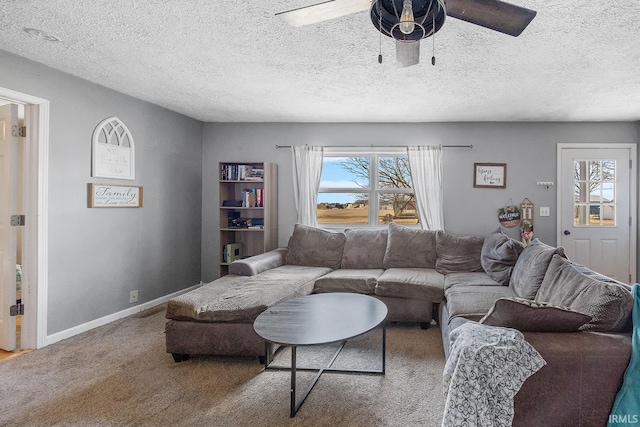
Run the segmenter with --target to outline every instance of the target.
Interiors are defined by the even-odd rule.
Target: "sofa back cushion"
[[[296,224],[292,235],[289,240],[286,264],[321,267],[328,267],[334,269],[339,268],[343,257],[343,250],[346,239],[345,233],[339,232],[333,232],[299,224]]]
[[[541,285],[550,262],[553,256],[557,254],[564,257],[564,248],[560,247],[553,247],[541,242],[539,239],[535,239],[523,249],[516,262],[512,272],[509,284],[512,290],[514,296],[527,299],[535,299],[536,294]]]
[[[395,223],[390,223],[388,229],[388,238],[383,263],[384,268],[434,268],[436,263],[436,232],[403,226]]]
[[[346,241],[344,247],[341,268],[346,269],[370,269],[383,268],[384,257],[386,252],[388,231],[385,227],[380,229],[349,229],[345,230]]]
[[[523,243],[509,237],[500,230],[497,231],[485,237],[481,252],[481,264],[485,272],[495,281],[503,285],[509,285],[509,281],[515,264],[524,247]]]
[[[436,251],[437,253],[436,270],[442,274],[458,272],[480,272],[484,271],[481,264],[481,254],[484,241],[484,237],[466,236],[459,236],[447,233],[442,231],[438,231],[437,236]]]
[[[536,296],[536,300],[564,306],[591,316],[591,321],[582,326],[581,330],[604,332],[616,332],[624,330],[628,324],[633,307],[633,298],[630,286],[594,272],[583,266],[572,262],[555,254],[552,259],[541,286]]]

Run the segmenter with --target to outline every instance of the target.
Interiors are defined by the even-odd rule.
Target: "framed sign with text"
[[[506,181],[507,167],[506,163],[474,163],[474,175],[473,188],[506,188]]]
[[[89,197],[88,208],[141,208],[143,205],[143,186],[115,185],[110,185],[89,183],[88,186]]]

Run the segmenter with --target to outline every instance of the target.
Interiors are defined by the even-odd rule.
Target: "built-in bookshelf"
[[[228,274],[228,266],[233,260],[259,254],[276,248],[278,243],[277,164],[262,162],[239,163],[231,162],[221,162],[219,166],[220,252],[220,276]]]

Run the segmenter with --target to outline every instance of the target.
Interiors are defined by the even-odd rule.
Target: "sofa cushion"
[[[493,279],[500,284],[505,285],[509,285],[509,281],[515,264],[524,247],[523,243],[509,237],[500,230],[499,230],[485,237],[481,252],[481,264],[485,272]]]
[[[581,330],[604,332],[614,332],[623,330],[628,323],[633,306],[633,298],[629,286],[594,272],[585,267],[556,255],[552,259],[542,284],[536,296],[536,300],[568,307],[591,316],[591,321],[582,326]]]
[[[383,273],[384,269],[337,269],[323,276],[316,280],[314,288],[314,293],[333,292],[349,292],[372,295],[375,291],[377,280]]]
[[[456,272],[474,272],[483,271],[481,263],[481,255],[484,239],[484,237],[466,236],[459,236],[446,233],[438,230],[436,244],[437,259],[435,268],[439,273],[446,274]]]
[[[422,229],[403,226],[395,223],[390,223],[388,229],[388,238],[383,263],[384,268],[435,268],[436,260],[436,232]]]
[[[227,275],[184,294],[170,300],[167,305],[166,317],[171,319],[207,322],[240,322],[253,321],[258,315],[269,307],[283,300],[312,293],[315,279],[331,271],[328,267],[317,267],[284,265],[253,276],[241,276]]]
[[[535,299],[536,294],[541,285],[552,257],[556,254],[564,256],[564,249],[561,247],[553,247],[541,242],[539,239],[535,239],[525,247],[518,258],[511,275],[509,285],[512,290],[514,296],[527,299]]]
[[[292,235],[289,240],[286,263],[292,265],[302,265],[309,266],[326,267],[334,269],[339,268],[342,260],[344,246],[346,238],[345,234],[341,232],[333,232],[299,224],[296,224]]]
[[[566,307],[558,306],[547,303],[523,299],[515,298],[502,298],[498,299],[488,313],[479,322],[487,325],[513,328],[525,332],[576,332],[583,325],[591,320],[591,316],[579,312]]]
[[[379,296],[418,299],[438,303],[442,301],[444,297],[444,276],[433,269],[417,268],[391,268],[386,270],[378,279],[375,294]]]
[[[386,227],[379,229],[349,229],[345,230],[346,241],[345,242],[341,264],[341,268],[346,269],[378,269],[383,268],[383,263],[387,245],[387,239],[388,231]]]
[[[461,286],[450,287],[445,292],[450,319],[457,317],[464,317],[470,320],[478,321],[487,314],[496,301],[500,298],[513,296],[509,287],[500,285],[488,286]]]
[[[483,272],[463,272],[459,273],[450,273],[444,276],[444,285],[445,291],[450,288],[457,286],[496,286],[500,284]]]

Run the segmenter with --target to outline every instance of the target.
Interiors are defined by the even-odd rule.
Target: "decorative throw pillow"
[[[387,245],[388,235],[388,230],[384,228],[379,229],[349,229],[345,230],[346,240],[343,253],[341,268],[346,269],[370,269],[383,268],[383,263]]]
[[[563,247],[553,247],[541,242],[537,237],[525,247],[519,256],[512,271],[509,285],[514,296],[527,299],[535,299],[537,292],[541,285],[548,267],[552,258],[556,254],[565,257]]]
[[[388,238],[383,263],[384,268],[435,268],[436,260],[436,231],[422,230],[422,229],[403,226],[395,223],[390,223],[388,229]]]
[[[591,320],[591,316],[579,312],[566,307],[554,305],[547,303],[517,298],[501,298],[496,301],[491,309],[479,322],[491,326],[497,326],[513,328],[525,332],[576,332],[583,325]]]
[[[439,273],[444,274],[459,272],[482,272],[481,255],[484,239],[484,237],[466,236],[459,236],[439,231],[437,235],[436,248],[437,256],[436,269]]]
[[[509,281],[515,264],[525,245],[521,242],[511,238],[505,234],[500,229],[495,232],[485,237],[481,253],[481,264],[485,272],[495,281],[503,285],[509,285]]]
[[[333,232],[299,224],[296,224],[292,235],[289,240],[286,264],[295,265],[326,267],[334,269],[340,268],[346,236],[341,232]]]
[[[541,286],[536,296],[536,300],[545,301],[554,304],[566,306],[589,315],[593,318],[585,325],[580,330],[603,332],[615,332],[624,330],[628,325],[633,307],[633,299],[630,286],[594,272],[586,267],[572,262],[559,256],[554,256],[549,266]]]

